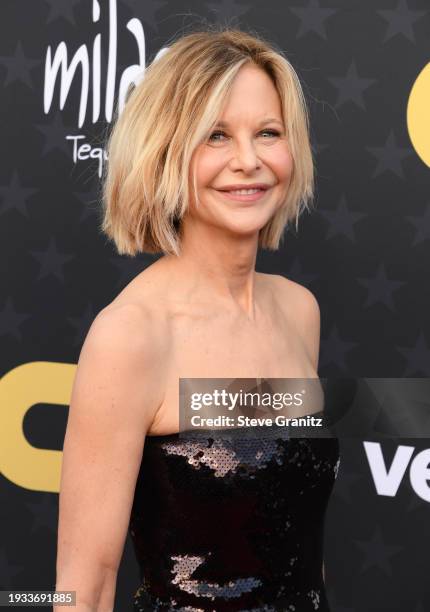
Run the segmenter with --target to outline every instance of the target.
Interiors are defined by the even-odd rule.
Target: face
[[[191,200],[188,214],[208,223],[243,235],[256,234],[270,220],[285,200],[292,172],[293,162],[288,145],[279,96],[269,76],[258,67],[245,65],[238,72],[221,116],[207,140],[199,145],[192,156],[191,171],[195,168],[197,191],[200,203],[198,207]],[[232,193],[233,188],[240,186],[246,187],[253,184],[259,184],[265,188],[255,194],[243,195]],[[190,191],[192,200],[192,179],[190,179]]]

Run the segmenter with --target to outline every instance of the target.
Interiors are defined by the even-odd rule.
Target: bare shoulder
[[[285,315],[291,322],[302,341],[313,365],[316,371],[318,364],[321,317],[319,304],[314,294],[306,287],[281,275],[273,274],[270,279],[271,286],[276,293],[276,296],[281,298],[278,302]]]
[[[319,316],[320,311],[318,302],[314,294],[306,287],[281,275],[275,274],[268,274],[264,276],[270,277],[270,281],[275,290],[281,295],[288,297],[289,303],[292,301],[301,308],[304,308],[306,313],[310,315]]]
[[[159,350],[162,339],[161,335],[157,333],[158,329],[156,318],[152,309],[146,308],[137,302],[129,301],[124,301],[117,303],[111,303],[100,311],[93,321],[85,341],[86,344],[90,343],[95,347],[99,346],[108,349],[127,349],[131,355],[137,355],[149,362],[153,360]]]
[[[159,271],[160,265],[156,262],[137,275],[113,300],[113,301],[100,311],[93,323],[94,333],[101,337],[112,334],[113,339],[119,342],[125,342],[131,349],[142,350],[151,358],[155,356],[156,352],[161,350],[167,339],[164,312],[165,280]]]
[[[131,302],[122,302],[109,305],[100,311],[93,321],[81,349],[74,386],[73,399],[91,393],[94,401],[112,405],[116,404],[124,417],[126,413],[136,419],[147,431],[164,397],[163,375],[165,360],[165,340],[160,332],[151,309],[146,309],[139,304]],[[103,397],[96,395],[96,389],[103,389]]]

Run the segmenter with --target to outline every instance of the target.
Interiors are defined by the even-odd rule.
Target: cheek
[[[292,174],[294,165],[292,156],[289,150],[281,149],[283,150],[278,151],[276,155],[274,155],[272,167],[278,177],[280,182],[289,182]]]
[[[222,155],[216,154],[216,152],[208,151],[201,155],[200,156],[196,168],[196,178],[198,186],[204,187],[213,184],[216,177],[223,167],[223,160]]]

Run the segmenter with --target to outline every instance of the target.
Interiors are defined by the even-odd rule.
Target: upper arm
[[[81,586],[85,594],[90,599],[95,596],[91,589],[99,589],[98,581],[103,567],[115,573],[121,559],[145,437],[161,400],[158,372],[160,358],[152,326],[133,305],[126,305],[116,309],[101,311],[92,324],[81,351],[73,385],[63,452],[60,494],[57,563],[57,579],[72,581],[69,588]]]
[[[320,345],[320,336],[321,318],[319,305],[313,293],[305,287],[282,276],[284,287],[288,292],[290,297],[288,301],[290,304],[292,299],[294,305],[293,307],[296,314],[294,320],[296,325],[297,331],[301,337],[307,353],[315,370],[318,371],[318,365]]]

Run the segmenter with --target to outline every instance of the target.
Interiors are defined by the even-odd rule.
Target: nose
[[[243,140],[235,144],[232,149],[232,155],[230,161],[230,166],[231,170],[242,170],[245,172],[250,172],[261,166],[261,162],[257,154],[255,144],[250,139],[243,139]]]

